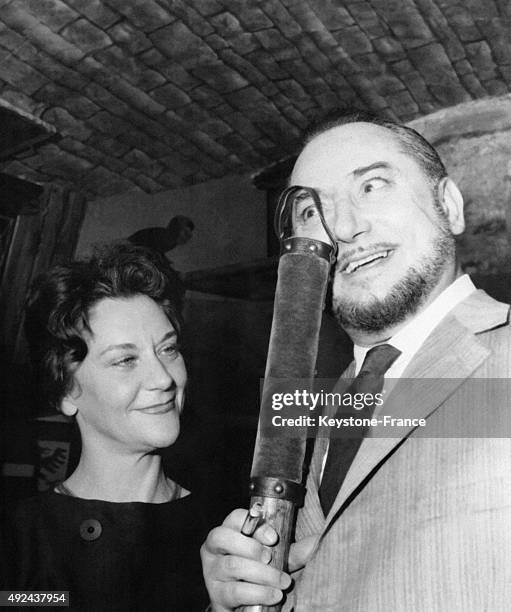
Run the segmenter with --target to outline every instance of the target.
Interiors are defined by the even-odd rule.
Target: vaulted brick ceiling
[[[61,138],[3,163],[2,171],[39,182],[69,182],[92,198],[139,188],[150,193],[238,173],[256,171],[295,152],[300,133],[312,115],[331,107],[353,105],[382,112],[405,121],[463,101],[508,93],[511,85],[511,2],[504,0],[265,0],[0,0],[0,98],[56,127]]]

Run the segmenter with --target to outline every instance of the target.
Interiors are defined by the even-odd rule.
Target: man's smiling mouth
[[[361,268],[367,266],[376,262],[383,259],[386,259],[390,253],[391,253],[392,249],[383,249],[374,252],[370,254],[363,257],[355,258],[350,258],[349,262],[341,268],[341,272],[347,274],[352,274]]]

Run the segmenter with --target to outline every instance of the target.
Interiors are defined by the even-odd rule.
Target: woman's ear
[[[63,414],[67,416],[74,416],[78,413],[78,408],[74,400],[71,396],[71,394],[68,394],[62,399],[60,409]]]
[[[462,234],[465,228],[464,213],[464,203],[462,194],[454,181],[450,177],[445,177],[438,183],[438,200],[447,218],[451,230],[454,235]]]
[[[81,393],[81,389],[77,381],[74,379],[72,382],[72,387],[69,391],[64,397],[61,402],[60,409],[63,414],[67,416],[75,416],[79,410],[77,401]]]

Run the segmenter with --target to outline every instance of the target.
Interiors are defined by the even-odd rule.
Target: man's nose
[[[335,211],[335,219],[333,227],[333,232],[337,241],[345,243],[350,243],[356,241],[359,236],[370,230],[370,222],[366,215],[356,205],[349,197],[340,201],[336,202]]]

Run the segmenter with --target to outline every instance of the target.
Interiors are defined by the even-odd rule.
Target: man
[[[238,534],[245,514],[236,510],[208,538],[202,549],[204,573],[214,611],[224,612],[240,605],[276,603],[288,588],[284,609],[299,612],[494,610],[508,609],[511,565],[511,441],[507,438],[470,436],[451,427],[449,437],[421,435],[420,427],[409,427],[389,438],[368,433],[356,452],[330,506],[322,507],[322,481],[327,479],[329,456],[336,443],[318,438],[307,483],[306,501],[297,518],[296,541],[290,552],[289,568],[296,582],[289,590],[290,576],[267,565],[277,536],[268,524],[261,527],[252,540]],[[509,307],[476,290],[468,277],[461,274],[456,257],[454,237],[464,231],[463,199],[432,146],[412,130],[360,112],[329,117],[311,131],[293,169],[290,184],[311,187],[320,195],[325,218],[337,241],[339,250],[333,283],[333,307],[338,320],[354,341],[354,362],[345,375],[354,377],[372,346],[392,345],[397,355],[385,374],[385,384],[404,379],[426,382],[422,392],[409,395],[403,405],[407,416],[423,419],[438,436],[446,423],[466,423],[484,413],[488,421],[499,419],[505,426],[507,405],[490,404],[491,380],[511,377],[511,343]]]

